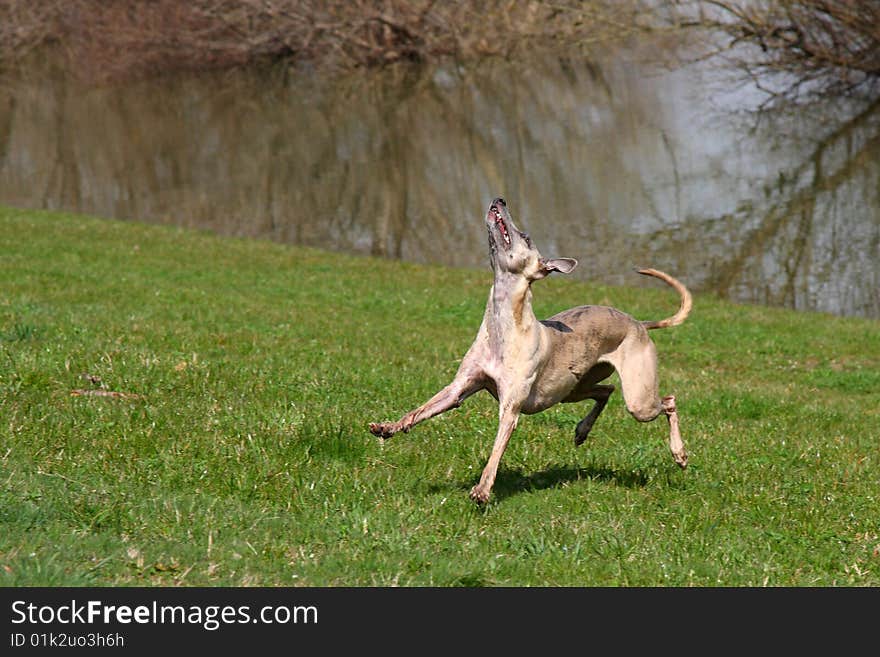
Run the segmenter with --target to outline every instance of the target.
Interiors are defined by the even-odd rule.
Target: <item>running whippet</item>
[[[497,198],[491,203],[486,218],[494,280],[478,335],[465,355],[453,381],[425,403],[394,422],[370,423],[369,428],[374,435],[386,438],[457,406],[477,391],[487,390],[499,401],[499,424],[493,449],[479,481],[471,490],[470,497],[479,504],[487,502],[504,452],[521,413],[535,414],[560,402],[568,403],[591,399],[596,403],[575,429],[575,445],[582,445],[613,391],[615,386],[599,384],[617,370],[627,410],[640,422],[650,422],[663,412],[670,426],[669,445],[675,462],[684,469],[688,457],[680,434],[674,396],[659,397],[656,348],[646,331],[682,324],[692,308],[692,297],[683,284],[663,272],[644,268],[639,273],[659,278],[674,288],[680,296],[680,307],[674,315],[661,321],[640,321],[614,308],[590,305],[571,308],[540,322],[531,308],[531,284],[553,272],[570,273],[578,262],[570,258],[543,259],[527,234],[515,227],[503,199]]]

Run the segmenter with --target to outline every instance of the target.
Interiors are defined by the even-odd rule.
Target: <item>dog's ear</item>
[[[577,266],[578,262],[577,260],[570,258],[554,258],[552,259],[542,260],[541,265],[546,274],[556,271],[564,274],[568,274]]]

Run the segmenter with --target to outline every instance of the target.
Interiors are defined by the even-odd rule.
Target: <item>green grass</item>
[[[573,432],[589,401],[523,418],[504,458],[491,503],[481,510],[467,499],[493,441],[498,413],[488,393],[383,444],[367,432],[368,421],[397,418],[448,382],[480,323],[490,272],[428,267],[78,216],[0,209],[0,583],[7,585],[730,585],[880,585],[880,323],[736,305],[700,294],[685,325],[652,334],[660,351],[662,392],[675,394],[691,459],[688,471],[678,471],[666,446],[667,423],[637,424],[615,394],[584,447],[573,448]],[[536,284],[536,311],[543,316],[581,303],[609,303],[646,320],[671,314],[677,299],[663,286],[634,289],[599,287],[557,278]],[[113,399],[69,394],[99,385],[141,398]]]

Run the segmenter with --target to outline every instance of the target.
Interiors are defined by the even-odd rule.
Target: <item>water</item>
[[[731,300],[880,318],[880,122],[879,106],[831,106],[770,118],[742,112],[755,104],[752,90],[727,86],[711,65],[664,72],[618,53],[603,64],[549,57],[525,66],[494,62],[469,67],[399,68],[324,82],[305,71],[239,71],[172,78],[111,87],[85,87],[50,68],[20,80],[5,79],[0,90],[0,203],[176,224],[329,249],[465,267],[487,267],[487,249],[482,217],[491,198],[504,195],[519,226],[529,231],[543,255],[578,258],[577,277],[602,283],[641,285],[632,267],[654,267],[674,274],[696,291],[712,291]]]

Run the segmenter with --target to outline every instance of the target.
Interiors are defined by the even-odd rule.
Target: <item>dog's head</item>
[[[544,259],[532,243],[527,233],[519,230],[513,222],[505,202],[502,198],[496,198],[490,205],[485,219],[488,232],[491,264],[494,271],[521,275],[530,281],[538,280],[555,271],[568,274],[577,264],[576,260],[569,258]]]

